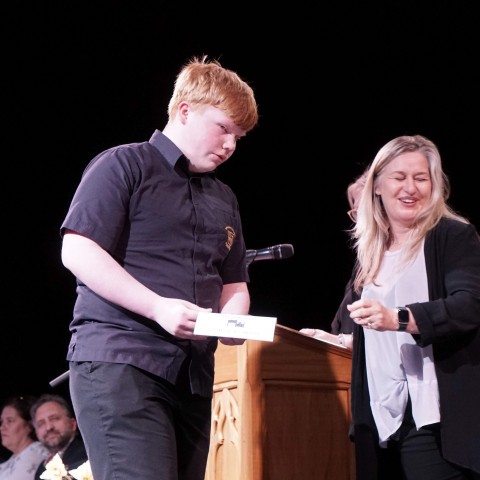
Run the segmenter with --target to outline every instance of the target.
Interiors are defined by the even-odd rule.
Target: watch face
[[[407,309],[399,309],[398,312],[398,316],[399,322],[406,323],[410,322],[409,321],[409,313]]]
[[[399,323],[398,330],[401,331],[405,331],[407,327],[409,320],[409,310],[404,307],[397,307],[398,319]]]

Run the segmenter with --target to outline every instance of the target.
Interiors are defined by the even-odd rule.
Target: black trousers
[[[445,460],[441,453],[441,443],[440,424],[433,424],[417,429],[414,422],[409,400],[404,419],[401,426],[388,443],[387,450],[384,454],[392,463],[383,462],[381,468],[385,470],[378,478],[388,480],[392,477],[392,468],[397,468],[401,474],[400,478],[404,480],[476,480],[480,477],[473,473]]]
[[[180,389],[162,379],[130,365],[98,362],[70,362],[70,392],[80,431],[83,436],[95,480],[130,480],[134,479],[151,480],[204,480],[210,439],[211,399],[191,394],[185,385],[189,384],[185,378]]]

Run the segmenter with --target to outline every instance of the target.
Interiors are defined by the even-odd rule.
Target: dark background
[[[160,2],[99,0],[95,2],[68,1],[23,3],[3,11],[3,30],[7,37],[3,47],[4,106],[4,183],[3,292],[0,355],[2,399],[11,393],[52,391],[48,382],[68,369],[65,358],[69,337],[68,327],[75,297],[73,276],[61,265],[59,228],[84,167],[95,154],[117,144],[147,140],[156,128],[163,128],[175,76],[190,56],[206,54],[239,73],[255,89],[260,113],[260,124],[240,142],[233,158],[219,169],[219,176],[234,189],[240,202],[247,248],[256,249],[290,242],[296,251],[290,259],[256,262],[250,266],[252,314],[275,316],[280,324],[295,328],[310,326],[327,329],[341,299],[353,260],[345,230],[350,227],[345,189],[350,181],[364,169],[381,146],[396,135],[421,133],[437,143],[452,185],[451,204],[480,226],[478,167],[479,57],[478,19],[471,2],[445,1],[319,2],[314,8],[290,3],[287,7],[261,5]],[[53,390],[66,394],[66,382]]]

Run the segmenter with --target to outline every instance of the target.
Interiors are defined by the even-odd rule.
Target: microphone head
[[[294,252],[293,246],[290,244],[282,244],[278,245],[256,250],[247,250],[246,253],[247,266],[251,263],[256,261],[265,260],[279,260],[291,257]]]
[[[282,245],[277,245],[274,250],[276,259],[281,259],[290,258],[294,253],[294,249],[292,244],[280,244]]]

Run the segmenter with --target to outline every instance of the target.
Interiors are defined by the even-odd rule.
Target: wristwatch
[[[396,309],[398,317],[398,321],[399,325],[397,330],[401,332],[405,332],[407,328],[409,321],[409,312],[407,308],[405,307],[396,307]]]

